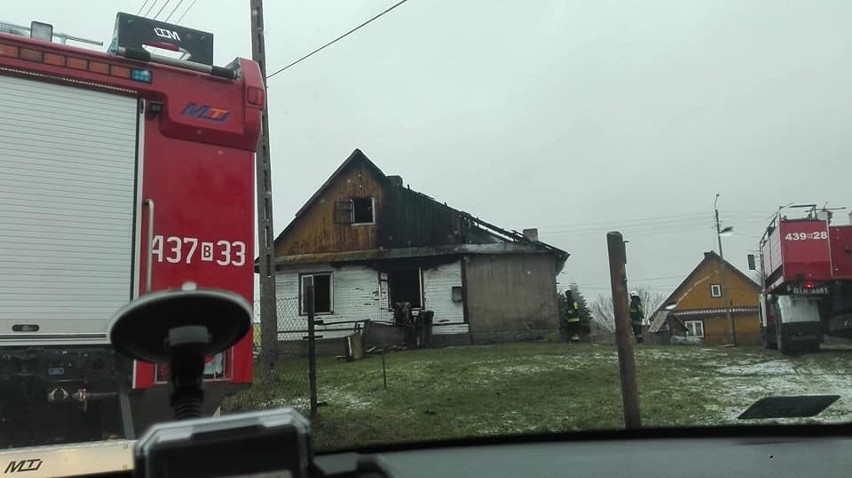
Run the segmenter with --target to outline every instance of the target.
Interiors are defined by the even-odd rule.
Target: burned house
[[[324,339],[344,337],[361,321],[394,323],[393,304],[409,302],[414,315],[427,310],[433,313],[431,341],[437,346],[537,339],[554,335],[558,328],[556,278],[569,254],[538,240],[535,229],[524,234],[494,226],[405,186],[400,176],[387,176],[357,148],[295,215],[294,219],[275,240],[277,299],[298,301],[299,315],[304,316],[306,287],[312,285],[315,291],[314,308],[323,325],[316,327]]]

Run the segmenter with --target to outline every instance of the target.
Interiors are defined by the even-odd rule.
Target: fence
[[[311,411],[311,388],[309,378],[309,367],[310,357],[307,353],[308,331],[308,320],[306,316],[300,316],[298,298],[283,298],[276,301],[278,329],[278,345],[273,370],[265,370],[256,353],[255,366],[255,385],[246,393],[237,398],[230,408],[234,410],[290,406],[306,414]],[[253,334],[254,349],[259,352],[261,344],[260,303],[255,302],[254,307],[255,312]]]
[[[647,331],[644,334],[646,344],[653,345],[688,344],[711,346],[730,345],[731,343],[730,336],[726,333],[706,334],[700,337],[692,337],[688,338],[681,334],[673,336],[670,332],[666,331],[652,333]],[[737,346],[757,346],[763,344],[763,339],[760,333],[745,333],[737,332],[735,338]]]

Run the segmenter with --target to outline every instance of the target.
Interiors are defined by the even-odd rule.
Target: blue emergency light
[[[133,81],[137,81],[141,82],[150,83],[152,82],[152,73],[150,70],[138,69],[131,69],[131,78]]]

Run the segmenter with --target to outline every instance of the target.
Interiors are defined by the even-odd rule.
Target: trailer
[[[844,225],[832,223],[836,209],[819,208],[815,205],[797,205],[779,209],[766,229],[760,242],[760,266],[762,282],[762,292],[760,298],[760,318],[763,340],[766,347],[777,349],[783,354],[799,354],[817,351],[826,336],[852,340],[852,219]]]
[[[107,337],[109,321],[120,307],[140,295],[193,283],[203,287],[231,290],[252,301],[254,292],[254,156],[266,97],[259,64],[239,58],[225,67],[213,66],[213,34],[123,13],[117,13],[114,36],[107,52],[64,44],[73,37],[55,35],[50,25],[35,22],[29,27],[0,27],[0,244],[0,447],[41,445],[117,438],[132,439],[153,423],[169,419],[167,367],[121,361],[114,353]],[[252,382],[252,338],[247,337],[230,350],[208,360],[205,372],[206,389],[205,414],[212,414],[224,398]]]

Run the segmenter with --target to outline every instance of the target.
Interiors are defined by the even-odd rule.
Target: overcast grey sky
[[[362,149],[386,174],[400,174],[411,187],[505,228],[539,227],[541,239],[572,253],[559,284],[577,281],[588,297],[605,292],[609,282],[605,240],[607,230],[623,230],[628,241],[628,275],[632,285],[643,283],[662,293],[670,292],[716,243],[712,203],[717,192],[723,224],[734,226],[737,234],[724,240],[725,257],[745,271],[747,251],[754,250],[767,218],[778,206],[793,201],[845,206],[849,203],[852,64],[848,54],[852,31],[848,26],[852,1],[791,2],[746,0],[587,1],[412,0],[348,38],[269,81],[276,229],[280,231],[304,202],[355,147]],[[272,72],[395,3],[391,0],[266,0],[268,69]],[[145,0],[68,2],[61,0],[5,1],[1,20],[25,24],[34,19],[52,23],[57,31],[109,41],[116,11],[136,12]],[[180,23],[215,33],[217,64],[251,54],[248,0],[199,0]],[[165,17],[180,0],[173,0],[160,16]],[[193,0],[186,0],[173,18],[177,18]]]

